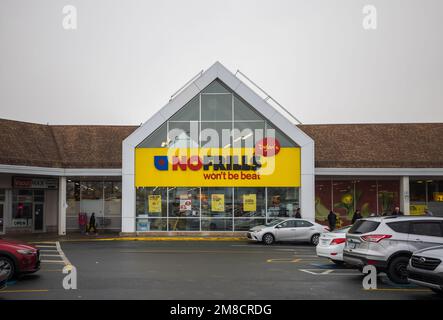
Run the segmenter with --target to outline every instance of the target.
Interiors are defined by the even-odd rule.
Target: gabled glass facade
[[[171,185],[167,187],[148,186],[136,188],[136,231],[244,231],[256,225],[263,224],[279,217],[290,217],[295,215],[296,210],[300,205],[298,187],[285,188],[273,187],[176,187],[172,178]],[[251,106],[219,80],[216,79],[148,137],[136,147],[139,148],[252,148],[265,137],[275,137],[283,147],[298,147],[294,142],[265,118],[254,110]]]

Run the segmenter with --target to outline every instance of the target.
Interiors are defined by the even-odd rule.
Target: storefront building
[[[299,207],[304,218],[323,222],[331,209],[338,213],[342,224],[348,224],[355,210],[360,209],[364,216],[390,213],[396,205],[406,214],[423,214],[425,209],[443,217],[443,149],[433,138],[443,134],[443,124],[295,125],[262,97],[218,62],[182,88],[159,112],[141,126],[51,126],[1,120],[0,171],[0,233],[31,232],[57,232],[61,234],[79,231],[79,214],[96,215],[100,230],[126,233],[237,233],[278,218],[292,217]]]

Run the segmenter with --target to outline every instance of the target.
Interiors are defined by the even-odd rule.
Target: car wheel
[[[344,261],[334,260],[330,260],[335,264],[340,266],[344,265]]]
[[[270,233],[265,233],[267,234],[263,235],[262,240],[264,244],[269,245],[273,244],[275,240],[274,236]]]
[[[431,288],[431,290],[435,293],[439,295],[443,295],[443,289],[441,289]]]
[[[14,277],[15,273],[15,266],[13,262],[10,258],[4,256],[0,256],[0,269],[7,272],[7,279],[10,280]]]
[[[409,282],[407,278],[407,268],[409,261],[409,257],[405,256],[401,256],[393,259],[390,263],[388,267],[387,272],[388,277],[392,282],[400,284],[408,284]]]
[[[311,242],[312,245],[317,246],[319,242],[320,234],[314,234],[311,238],[310,242]]]

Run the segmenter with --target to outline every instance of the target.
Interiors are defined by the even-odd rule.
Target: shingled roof
[[[310,136],[315,142],[315,167],[341,168],[443,168],[443,144],[438,140],[443,134],[443,123],[428,123],[420,124],[339,124],[317,125],[299,125],[298,127]]]
[[[443,123],[428,123],[424,124],[339,124],[317,125],[301,125],[297,126],[315,140],[315,167],[370,168],[443,168],[443,146],[438,139],[443,136]],[[135,130],[138,126],[123,126],[45,125],[0,119],[0,164],[66,168],[121,168],[122,148],[122,141]]]
[[[0,119],[0,164],[66,168],[121,168],[122,148],[122,141],[135,130],[137,126],[96,126],[74,125],[45,125]]]

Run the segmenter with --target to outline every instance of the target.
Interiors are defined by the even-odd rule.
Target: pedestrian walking
[[[400,210],[400,209],[397,205],[394,209],[394,211],[390,214],[393,216],[402,216],[405,214],[401,211]]]
[[[295,218],[302,218],[301,213],[301,212],[300,208],[298,208],[296,209]]]
[[[352,224],[354,224],[357,220],[362,218],[362,216],[360,210],[356,210],[353,215],[352,220]]]
[[[337,215],[331,210],[327,217],[330,230],[331,231],[333,231],[336,227],[337,219]]]
[[[91,215],[89,222],[88,230],[87,234],[89,234],[89,231],[90,233],[91,229],[93,229],[95,234],[97,234],[96,222],[95,218],[95,214],[94,211]]]

